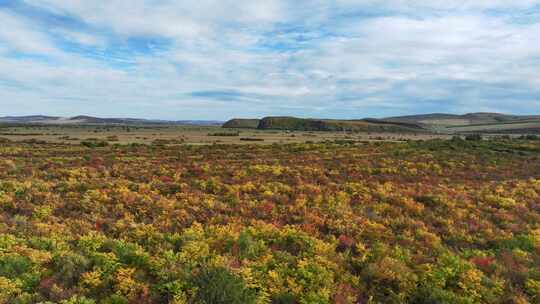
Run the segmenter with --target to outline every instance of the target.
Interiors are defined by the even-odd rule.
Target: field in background
[[[171,144],[250,144],[299,143],[343,140],[362,141],[380,140],[387,141],[414,140],[424,140],[438,138],[449,138],[449,135],[435,135],[419,133],[374,133],[295,131],[263,130],[249,129],[224,129],[218,126],[119,126],[85,125],[79,126],[75,125],[65,126],[56,125],[12,126],[0,126],[0,137],[13,141],[41,141],[53,143],[61,143],[78,144],[85,141],[104,141],[112,144],[116,143],[123,144],[135,143],[146,144],[156,143]]]
[[[473,133],[490,134],[540,134],[540,116],[536,115],[511,115],[496,113],[470,113],[462,115],[442,114],[433,114],[417,115],[389,118],[392,121],[405,122],[421,124],[427,129],[437,133],[452,134],[469,134]]]
[[[451,131],[461,133],[509,133],[527,133],[540,134],[540,121],[525,121],[521,122],[504,122],[498,123],[476,124],[456,126],[450,126],[446,127],[448,131]]]

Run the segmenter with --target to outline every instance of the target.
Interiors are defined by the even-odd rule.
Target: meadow
[[[109,303],[273,303],[278,304],[339,303],[540,303],[540,140],[528,139],[455,140],[388,142],[333,141],[283,144],[205,145],[187,145],[170,143],[85,145],[64,140],[18,142],[5,140],[0,145],[0,303],[53,303],[74,304]],[[28,133],[53,133],[54,138],[68,135],[55,131],[24,130]],[[204,129],[204,134],[219,131]]]
[[[83,142],[93,141],[104,142],[111,144],[151,144],[156,143],[196,145],[227,144],[252,144],[254,140],[261,144],[282,144],[347,140],[365,141],[375,140],[379,141],[420,140],[440,138],[451,138],[447,135],[441,135],[421,133],[394,133],[374,132],[370,133],[362,132],[332,132],[269,130],[243,129],[225,129],[218,126],[184,126],[162,125],[43,125],[0,124],[0,137],[11,141],[24,142],[42,142],[71,144],[78,145]]]

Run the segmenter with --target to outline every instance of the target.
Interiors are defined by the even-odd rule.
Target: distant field
[[[540,121],[527,121],[525,122],[508,122],[496,123],[478,124],[462,126],[448,126],[447,128],[455,132],[482,132],[491,133],[513,131],[519,133],[519,130],[532,130],[537,129],[540,133]],[[523,132],[525,133],[531,133],[530,132]]]
[[[525,122],[512,122],[490,123],[461,126],[453,125],[431,125],[432,134],[421,132],[379,132],[357,131],[301,131],[222,128],[218,126],[197,126],[133,125],[129,126],[113,125],[0,125],[0,140],[5,139],[16,142],[41,142],[78,145],[87,142],[112,144],[158,144],[181,145],[244,144],[260,144],[264,145],[275,144],[313,143],[332,141],[350,141],[354,142],[375,141],[395,141],[441,139],[450,139],[454,134],[483,133],[489,136],[512,133],[515,137],[521,134],[540,133],[540,121],[527,121]]]
[[[464,119],[434,119],[430,120],[419,120],[418,122],[423,124],[430,125],[437,125],[456,126],[461,126],[466,125],[470,123],[470,120]]]
[[[53,143],[78,144],[85,141],[105,141],[110,143],[127,144],[131,143],[148,144],[154,143],[177,144],[192,144],[196,145],[207,144],[251,144],[255,142],[261,144],[317,142],[341,140],[366,141],[375,140],[393,141],[408,140],[423,140],[437,138],[448,138],[448,136],[440,135],[405,133],[333,132],[299,131],[241,129],[224,129],[218,126],[90,126],[37,125],[33,126],[0,126],[0,138],[5,138],[12,141],[43,141]]]
[[[510,115],[498,113],[472,113],[461,115],[445,114],[432,113],[434,114],[417,115],[387,118],[387,120],[400,122],[417,123],[436,133],[451,134],[481,133],[486,134],[512,134],[516,135],[531,134],[536,134],[540,133],[540,117],[537,115]]]

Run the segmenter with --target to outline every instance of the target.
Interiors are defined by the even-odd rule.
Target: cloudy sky
[[[540,114],[540,1],[520,0],[248,0],[0,0],[0,116],[38,114],[69,116],[81,114],[115,117],[134,117],[172,119],[220,119],[274,115],[293,115],[307,117],[359,118],[434,112],[461,113],[479,111]]]

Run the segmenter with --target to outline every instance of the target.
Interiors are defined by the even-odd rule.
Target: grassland
[[[478,141],[453,139],[403,142],[378,142],[300,143],[277,145],[181,145],[175,144],[87,146],[77,144],[4,142],[0,146],[0,303],[201,303],[248,303],[536,303],[540,302],[540,140],[503,139]]]
[[[163,125],[153,126],[88,125],[0,125],[0,138],[16,141],[41,141],[53,143],[79,144],[86,141],[105,141],[111,144],[127,144],[131,143],[146,144],[158,143],[202,145],[217,144],[240,144],[253,143],[249,139],[256,139],[261,144],[275,144],[317,142],[341,140],[355,141],[386,140],[394,141],[405,140],[414,140],[440,138],[448,138],[448,136],[406,132],[401,133],[367,132],[349,132],[343,131],[327,132],[305,131],[241,129],[226,129],[216,126],[167,126]],[[232,132],[239,136],[229,136]]]
[[[534,120],[530,121],[504,122],[495,123],[475,124],[455,126],[450,126],[446,127],[447,129],[455,132],[464,133],[509,133],[507,132],[516,133],[531,133],[540,134],[540,120]]]
[[[463,115],[439,114],[414,115],[410,116],[388,118],[389,121],[404,122],[411,122],[421,124],[427,129],[438,133],[455,134],[480,133],[485,134],[540,134],[540,116],[536,115],[527,115],[521,116],[496,113],[472,113]]]

